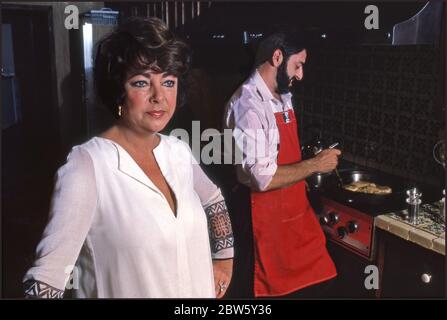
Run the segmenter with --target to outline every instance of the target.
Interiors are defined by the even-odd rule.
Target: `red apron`
[[[334,277],[337,275],[334,264],[327,251],[325,237],[314,212],[307,199],[304,180],[291,186],[266,192],[251,192],[251,202],[254,243],[254,296],[278,296],[287,294]],[[301,160],[300,146],[297,131],[297,124],[293,109],[284,113],[280,112],[275,114],[280,140],[277,164],[281,165],[290,164]]]

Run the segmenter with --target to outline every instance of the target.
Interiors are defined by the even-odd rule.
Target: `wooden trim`
[[[386,250],[385,246],[384,241],[382,241],[380,234],[376,230],[376,240],[378,244],[377,253],[376,265],[377,265],[379,272],[379,289],[375,291],[375,297],[377,298],[381,298],[382,294],[382,289],[383,281],[382,283],[383,277],[383,273],[385,265],[385,258],[384,260],[385,254],[385,250]]]

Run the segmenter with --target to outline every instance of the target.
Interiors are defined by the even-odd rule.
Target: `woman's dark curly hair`
[[[98,96],[115,117],[118,117],[117,112],[119,105],[123,104],[125,97],[125,83],[130,76],[149,70],[164,73],[178,77],[177,105],[182,106],[186,97],[184,90],[185,77],[190,65],[190,48],[182,41],[175,37],[162,20],[155,18],[131,18],[119,26],[110,34],[101,40],[98,44],[94,68],[94,76],[95,88]]]

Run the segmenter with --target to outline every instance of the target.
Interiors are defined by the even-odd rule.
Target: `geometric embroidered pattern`
[[[206,213],[208,218],[208,224],[211,241],[211,248],[214,254],[223,249],[232,248],[234,245],[234,239],[232,230],[231,223],[226,205],[224,200],[216,203],[205,208]]]
[[[214,240],[213,247],[214,253],[216,253],[223,249],[232,248],[234,245],[234,237],[232,236],[230,236],[224,239],[215,241]]]
[[[63,298],[64,292],[63,290],[60,290],[40,281],[32,280],[27,280],[24,284],[24,290],[26,298],[40,298],[59,299]]]

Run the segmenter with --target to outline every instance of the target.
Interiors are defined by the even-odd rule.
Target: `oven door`
[[[366,267],[373,263],[348,250],[336,242],[328,241],[327,245],[328,251],[334,262],[337,270],[337,277],[333,286],[331,289],[330,295],[335,298],[376,298],[376,290],[372,289],[367,289],[365,286],[365,280],[368,275],[365,271]]]

